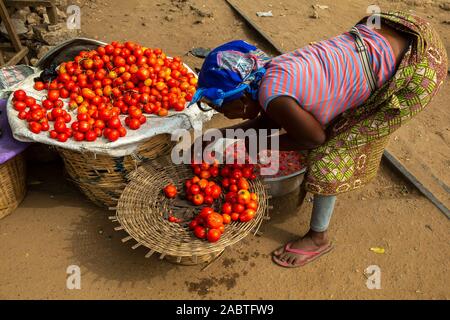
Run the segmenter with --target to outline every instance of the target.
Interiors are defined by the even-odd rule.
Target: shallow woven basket
[[[20,154],[4,163],[0,165],[0,219],[8,215],[14,211],[25,197],[26,189],[26,166],[24,158],[22,154]]]
[[[92,201],[96,204],[103,207],[115,207],[120,196],[128,181],[127,176],[140,165],[146,161],[168,154],[174,145],[169,134],[162,134],[151,138],[144,142],[139,147],[137,151],[131,155],[120,157],[113,157],[106,155],[96,154],[85,152],[80,152],[59,148],[58,150],[65,163],[65,168],[71,180],[76,183],[84,194]]]
[[[124,230],[130,235],[123,239],[124,242],[133,239],[138,242],[132,248],[134,249],[142,245],[150,249],[146,257],[150,257],[155,252],[160,254],[160,259],[164,258],[171,262],[186,265],[193,265],[210,261],[221,254],[225,249],[241,240],[253,231],[256,233],[263,220],[267,219],[268,199],[267,192],[262,181],[258,179],[250,182],[251,190],[258,195],[259,206],[255,218],[247,223],[233,222],[225,226],[225,232],[217,243],[210,243],[206,241],[197,239],[189,229],[187,225],[192,217],[200,211],[199,207],[195,207],[180,199],[169,199],[164,196],[162,190],[167,184],[172,183],[176,185],[178,190],[182,190],[184,181],[193,176],[190,166],[172,164],[169,157],[163,157],[142,166],[130,175],[130,182],[123,192],[119,200],[115,217],[110,217],[121,225],[115,230]],[[184,219],[184,224],[172,223],[167,220],[169,213]]]

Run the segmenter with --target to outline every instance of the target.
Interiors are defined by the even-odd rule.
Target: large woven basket
[[[162,134],[151,138],[140,145],[137,151],[131,155],[120,157],[113,157],[106,155],[95,154],[84,152],[80,152],[59,148],[58,150],[65,164],[65,168],[71,180],[78,185],[82,192],[92,201],[96,204],[103,207],[115,207],[120,196],[128,182],[127,175],[146,161],[169,153],[173,146],[170,135],[166,134]]]
[[[0,219],[8,215],[15,210],[24,198],[26,191],[26,166],[24,158],[22,154],[20,154],[4,163],[0,165]]]
[[[133,239],[138,243],[132,246],[133,250],[141,245],[150,249],[146,257],[150,256],[155,253],[159,253],[161,258],[177,264],[192,265],[209,262],[222,253],[224,249],[240,241],[252,232],[256,233],[264,219],[268,219],[268,198],[267,191],[262,181],[258,179],[251,181],[251,191],[257,193],[259,205],[255,218],[247,223],[233,222],[225,226],[225,232],[217,243],[210,243],[206,241],[197,239],[189,229],[187,225],[194,214],[197,214],[200,209],[178,199],[167,199],[161,190],[169,183],[174,183],[178,190],[182,190],[184,181],[193,176],[191,168],[185,165],[173,165],[169,157],[163,157],[142,166],[130,175],[130,182],[123,192],[119,200],[115,217],[110,217],[121,225],[115,230],[124,230],[130,235],[123,239],[124,242]],[[182,224],[168,222],[169,213],[185,220]]]

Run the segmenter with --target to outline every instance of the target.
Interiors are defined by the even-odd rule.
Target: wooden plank
[[[6,63],[5,62],[3,55],[3,52],[0,48],[0,66],[2,66]]]
[[[9,6],[19,8],[29,6],[39,6],[52,7],[53,5],[53,3],[51,1],[47,0],[6,0],[6,4]]]
[[[405,179],[409,181],[426,197],[441,211],[450,219],[450,215],[449,210],[421,181],[412,173],[386,148],[386,149],[382,157],[397,170]],[[284,51],[254,22],[249,18],[243,10],[238,7],[234,1],[230,0],[226,0],[229,5],[268,43],[280,54],[284,54]],[[446,185],[436,177],[434,177],[438,185]]]
[[[16,52],[21,53],[22,47],[20,40],[12,24],[7,10],[3,0],[0,0],[0,16],[3,22],[8,33],[14,48]],[[26,56],[22,57],[25,63],[29,65],[28,59]],[[16,63],[20,61],[20,60],[16,62]]]
[[[274,42],[271,39],[264,31],[259,28],[257,24],[252,21],[244,12],[244,11],[239,8],[234,1],[230,0],[226,0],[227,3],[254,29],[273,47],[279,54],[281,54],[285,52]]]
[[[383,156],[389,163],[393,165],[393,167],[397,170],[412,184],[426,197],[440,210],[446,215],[449,220],[450,218],[450,210],[440,201],[435,197],[433,193],[428,190],[407,168],[393,155],[387,150],[385,150]]]
[[[12,66],[17,64],[26,56],[28,52],[28,48],[24,47],[20,50],[20,51],[13,56],[8,62],[6,62],[5,66]]]
[[[58,19],[57,14],[56,6],[53,5],[49,7],[47,11],[50,23],[52,24],[56,24]]]
[[[14,49],[13,45],[10,43],[0,43],[0,49],[10,49],[8,50]]]

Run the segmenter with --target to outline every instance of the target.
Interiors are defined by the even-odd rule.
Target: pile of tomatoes
[[[196,237],[200,239],[206,239],[210,242],[217,242],[225,231],[225,225],[231,222],[225,219],[221,214],[216,212],[210,207],[204,207],[196,217],[190,222],[189,227],[193,232]]]
[[[145,114],[153,114],[163,117],[167,115],[169,110],[180,111],[184,110],[187,101],[191,101],[197,87],[197,78],[183,64],[179,57],[170,58],[160,49],[151,49],[132,42],[114,42],[90,51],[82,51],[71,61],[59,65],[57,78],[47,84],[37,80],[33,88],[38,91],[47,90],[47,96],[40,105],[33,97],[28,97],[22,89],[14,92],[14,108],[19,112],[18,117],[29,122],[30,131],[37,134],[43,131],[49,131],[50,137],[63,142],[72,137],[76,141],[93,141],[102,136],[111,141],[115,141],[127,134],[127,129],[138,130],[146,121]],[[71,123],[72,118],[65,109],[65,105],[67,110],[76,111],[76,120]],[[125,115],[124,124],[120,121],[119,115]],[[62,99],[68,99],[68,103],[64,103]]]
[[[192,170],[195,176],[191,179],[185,180],[185,188],[186,196],[187,200],[191,201],[194,205],[199,206],[205,204],[212,205],[214,201],[220,197],[222,193],[222,188],[214,181],[208,179],[217,177],[219,174],[219,167],[216,161],[211,165],[205,162],[201,164],[191,164]]]
[[[192,164],[192,168],[194,177],[185,181],[184,186],[186,198],[197,206],[205,204],[208,206],[201,209],[200,213],[189,223],[189,227],[197,238],[202,239],[206,239],[210,242],[215,242],[219,240],[221,236],[225,231],[225,225],[233,221],[240,222],[247,222],[251,220],[255,217],[258,207],[258,196],[254,193],[250,192],[250,185],[249,181],[256,178],[253,165],[245,164],[243,165],[239,164],[223,165],[219,171],[219,165],[215,163],[211,165],[207,163],[200,164]],[[175,198],[179,192],[173,184],[169,184],[163,190],[167,198]],[[223,194],[224,201],[220,212],[215,212],[212,206],[215,200],[220,198]],[[183,222],[179,219],[170,215],[169,222]],[[212,178],[220,178],[221,188],[218,182],[212,180]]]
[[[222,193],[221,187],[213,181],[210,181],[206,179],[201,179],[197,176],[194,176],[193,178],[186,181],[185,184],[186,198],[194,204],[194,205],[199,206],[205,204],[212,205],[214,201],[220,197]]]

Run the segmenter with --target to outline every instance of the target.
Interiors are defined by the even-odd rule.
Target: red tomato
[[[227,202],[222,205],[222,213],[224,214],[228,214],[228,215],[232,213],[232,204]]]
[[[107,139],[111,141],[112,142],[117,141],[120,136],[119,131],[115,129],[112,129],[109,133],[107,137]]]
[[[196,195],[200,193],[200,187],[196,184],[192,184],[190,188],[189,189],[189,193],[193,195]]]
[[[29,123],[29,127],[30,131],[36,134],[39,134],[41,132],[42,128],[41,124],[37,122],[33,121]]]
[[[158,114],[159,116],[164,117],[168,115],[168,110],[164,108],[160,108],[162,109],[159,109]]]
[[[14,93],[14,100],[17,101],[24,101],[27,97],[26,92],[23,90],[16,90]]]
[[[248,179],[251,178],[251,177],[253,173],[253,169],[251,168],[246,168],[242,169],[242,175],[243,177]]]
[[[247,190],[251,187],[250,186],[246,178],[240,178],[237,185],[240,190]]]
[[[28,119],[27,118],[29,115],[29,113],[25,111],[20,111],[18,114],[18,118],[22,120]]]
[[[36,104],[36,100],[32,97],[27,97],[23,98],[23,100],[18,100],[17,98],[17,101],[24,101],[27,106],[30,107]]]
[[[225,224],[229,224],[231,221],[231,216],[228,214],[224,214],[222,215],[223,219],[223,223]]]
[[[143,115],[141,115],[139,119],[140,124],[142,124],[146,123],[147,120],[145,116]]]
[[[55,119],[59,117],[62,117],[64,114],[64,110],[61,108],[53,108],[51,112],[52,117]]]
[[[219,174],[219,169],[216,167],[211,167],[209,170],[212,177],[217,177]]]
[[[136,74],[139,80],[144,81],[148,78],[149,78],[150,74],[149,70],[147,68],[141,67],[141,69],[140,67],[136,73]]]
[[[113,61],[114,65],[117,67],[125,66],[126,65],[126,61],[123,57],[119,56],[116,56]]]
[[[226,202],[231,203],[233,204],[237,202],[237,193],[235,192],[229,191],[231,192],[228,192],[225,196],[225,198]]]
[[[224,188],[228,188],[230,185],[229,180],[228,178],[224,178],[222,181],[222,185]]]
[[[47,94],[49,100],[51,101],[55,101],[59,99],[60,93],[59,95],[59,90],[55,90],[57,89],[53,90],[49,90],[48,92],[48,96]]]
[[[210,207],[205,207],[200,211],[199,216],[201,218],[206,219],[210,214],[214,213],[214,209],[213,209]]]
[[[246,204],[251,200],[250,193],[246,190],[239,190],[238,195],[238,202],[241,204]]]
[[[206,237],[206,230],[205,228],[200,226],[196,226],[194,229],[194,233],[197,238],[201,239],[205,239]]]
[[[223,223],[223,218],[220,214],[213,212],[206,217],[206,226],[209,228],[216,228],[220,227]]]
[[[254,200],[250,200],[246,205],[247,210],[248,209],[251,209],[256,211],[258,207],[258,202]]]
[[[89,116],[87,113],[79,113],[77,116],[77,120],[80,121],[88,121],[90,117]]]
[[[236,169],[231,173],[231,177],[237,180],[238,180],[242,177],[242,173],[241,170],[237,169]]]
[[[239,203],[235,203],[234,205],[233,203],[233,212],[240,213],[242,213],[245,209],[244,205],[243,205]]]
[[[134,108],[129,110],[129,115],[133,118],[138,119],[142,116],[142,112],[141,110],[137,108]]]
[[[53,102],[48,99],[46,99],[42,101],[42,105],[45,109],[49,110],[53,108],[54,106]]]
[[[207,170],[202,170],[204,171],[201,171],[199,176],[201,177],[199,178],[205,179],[209,179],[211,176],[210,172]]]
[[[66,113],[64,116],[64,121],[67,123],[69,123],[72,119],[70,114]]]
[[[224,167],[220,170],[220,175],[225,178],[228,177],[229,177],[230,173],[230,171],[229,167],[226,166]]]
[[[169,184],[164,188],[164,192],[166,196],[166,197],[171,198],[175,198],[177,194],[177,189],[173,184]]]
[[[188,224],[190,230],[194,230],[198,225],[198,221],[194,219],[195,220],[192,220],[189,224],[189,226]]]
[[[32,121],[34,121],[38,122],[43,118],[45,114],[42,110],[38,109],[38,110],[33,111],[30,116]]]
[[[65,132],[67,128],[65,122],[60,121],[56,121],[58,122],[55,122],[54,126],[54,130],[59,133],[65,133]]]
[[[204,203],[210,205],[212,205],[214,201],[213,197],[208,195],[204,197]]]
[[[26,103],[22,101],[15,101],[14,104],[14,109],[20,112],[21,111],[25,111],[27,107]]]
[[[55,130],[51,130],[53,131],[50,131],[49,135],[52,139],[56,139],[58,135],[58,134]]]
[[[102,109],[104,110],[99,111],[99,119],[103,120],[104,121],[108,121],[111,117],[111,111],[106,109]]]
[[[122,137],[126,136],[127,131],[126,130],[122,125],[121,127],[117,129],[119,133],[119,136]]]
[[[251,220],[255,217],[256,213],[256,211],[251,209],[247,209],[239,216],[239,220],[242,222],[247,222]]]
[[[44,89],[45,87],[44,83],[40,81],[36,81],[38,82],[35,82],[34,86],[33,86],[35,90],[40,91]]]
[[[239,213],[233,212],[235,213],[230,214],[232,215],[230,216],[232,221],[236,221],[239,220],[239,215],[240,217]]]
[[[95,131],[91,130],[85,133],[85,138],[86,140],[91,142],[96,140],[97,138],[97,133]]]
[[[88,132],[91,128],[91,126],[88,121],[80,121],[78,124],[78,130],[83,133],[84,133]]]
[[[220,230],[216,229],[212,229],[208,230],[207,238],[208,242],[212,242],[210,243],[216,242],[220,239],[221,235],[222,234]]]
[[[79,132],[74,132],[73,137],[75,141],[83,141],[85,137],[85,135],[83,133]]]
[[[119,118],[118,116],[114,116],[108,120],[107,125],[108,127],[114,129],[119,129],[117,128],[121,127],[121,123]]]
[[[105,128],[105,124],[103,120],[97,119],[94,124],[95,129],[96,128],[103,129]]]
[[[47,121],[43,121],[39,124],[41,124],[41,130],[44,131],[48,131],[50,128],[49,123]]]
[[[204,191],[205,195],[210,196],[211,196],[212,192],[212,187],[210,186],[206,186],[204,189]]]
[[[68,134],[64,133],[59,133],[57,137],[58,141],[62,142],[66,142],[68,140],[69,136]]]
[[[215,185],[211,187],[212,191],[211,189],[211,195],[213,198],[214,199],[218,199],[220,196],[222,192],[221,188],[219,187],[221,186]]]
[[[132,130],[136,130],[140,128],[141,124],[139,120],[134,118],[130,118],[127,124],[130,129]]]
[[[93,99],[96,95],[95,95],[94,91],[90,90],[92,89],[87,88],[83,88],[81,91],[82,98],[83,96],[84,98],[89,100]]]
[[[94,132],[96,133],[97,137],[101,137],[102,135],[102,129],[98,128],[94,128]]]

